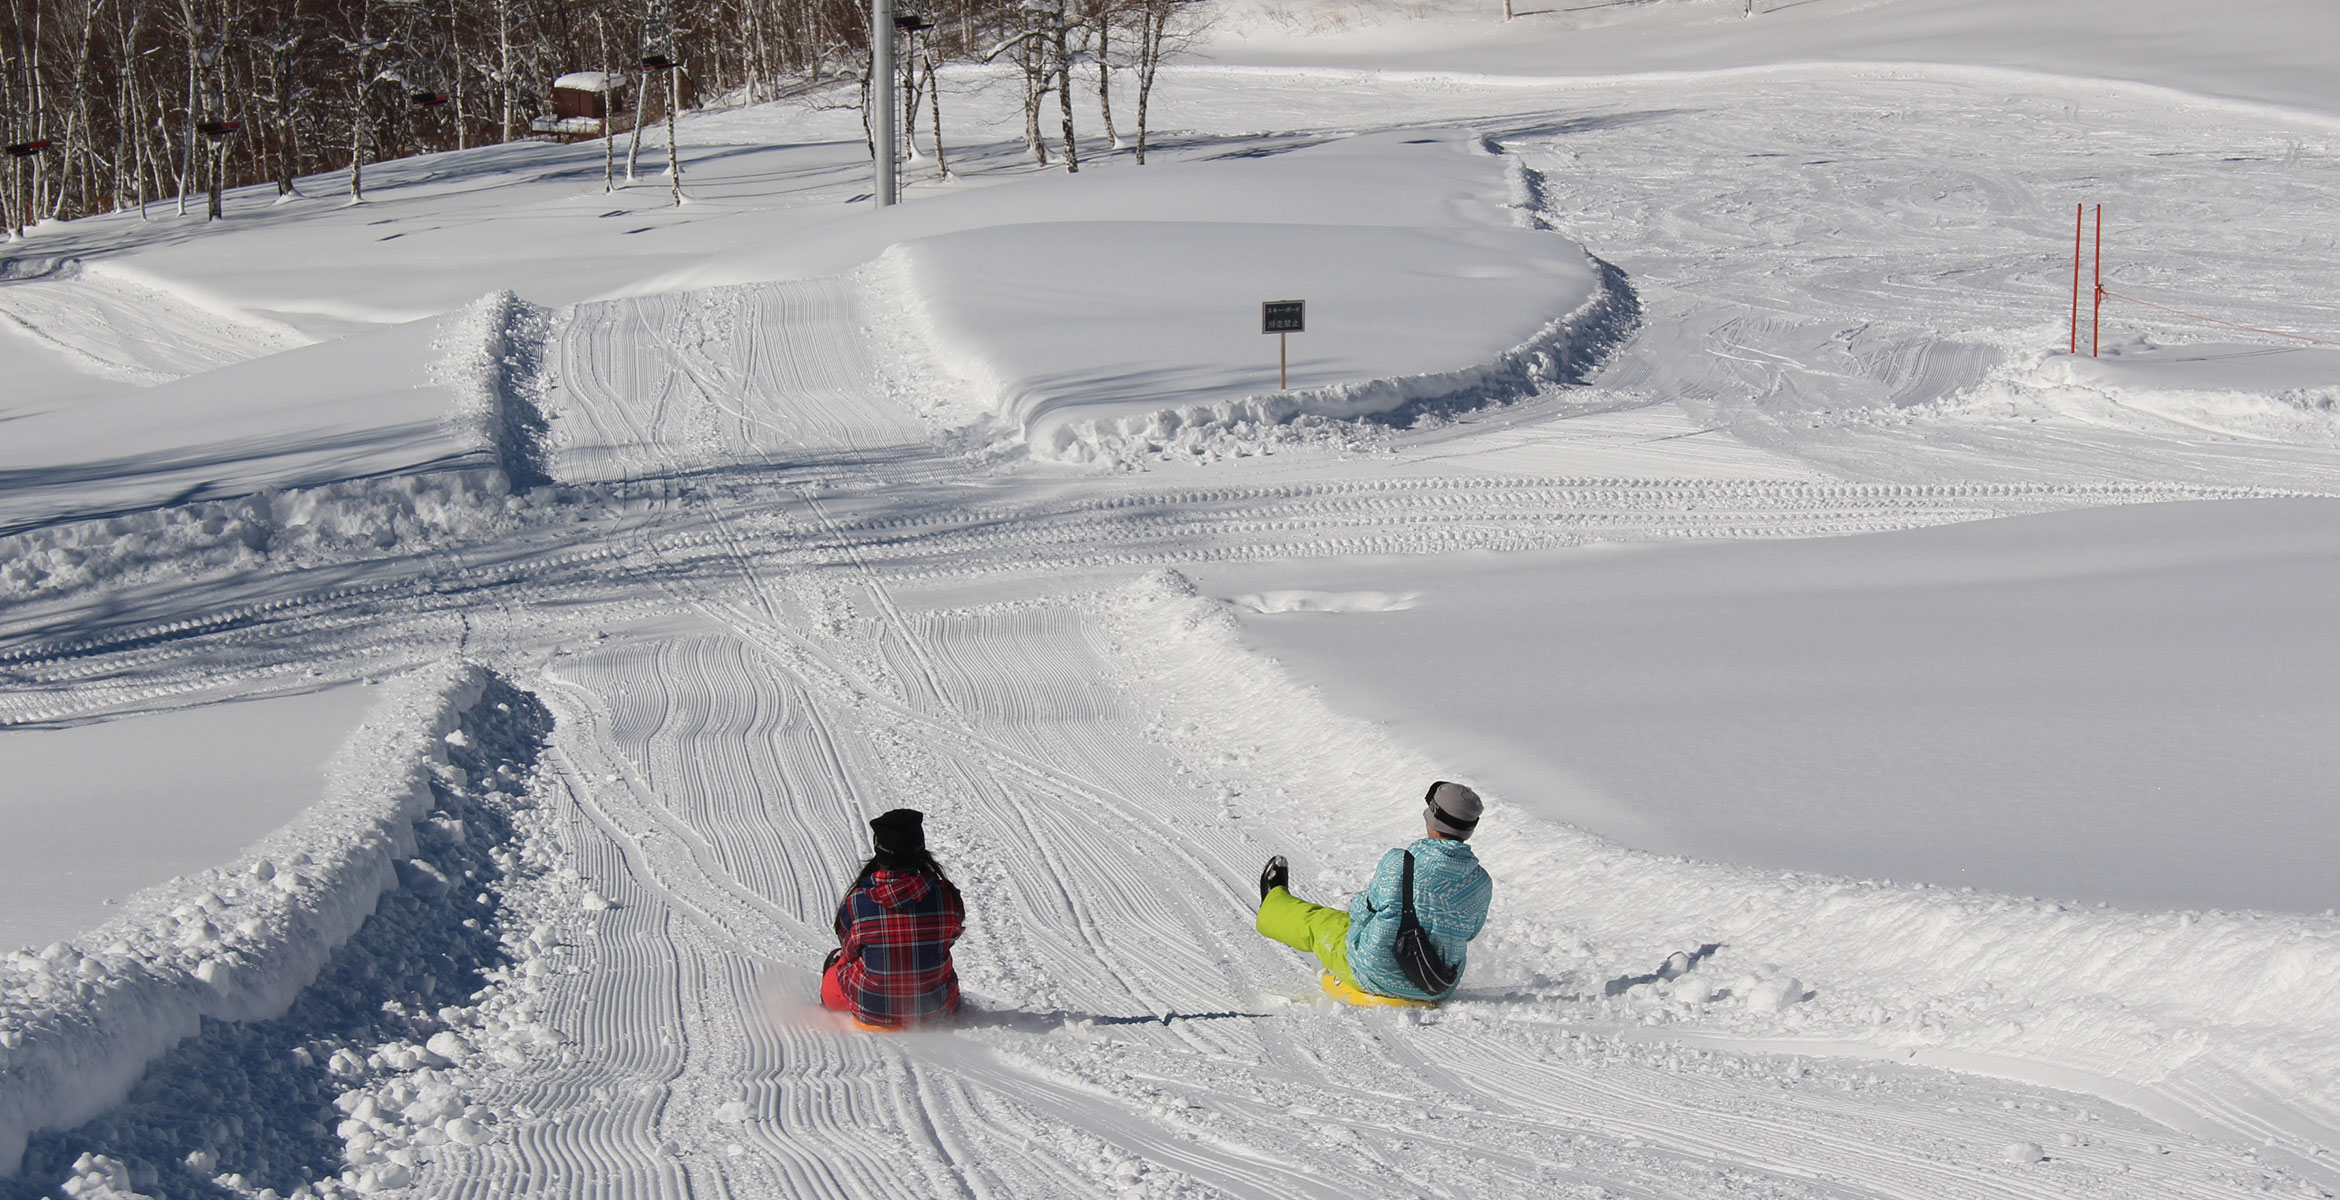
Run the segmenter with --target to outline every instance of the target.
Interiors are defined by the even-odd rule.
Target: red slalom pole
[[[2069,353],[2076,355],[2077,343],[2077,323],[2080,292],[2085,204],[2075,204],[2075,244],[2072,289],[2070,340]]]
[[[2092,357],[2098,357],[2102,300],[2104,293],[2101,283],[2102,269],[2101,259],[2102,241],[2102,204],[2097,204],[2095,218],[2094,290],[2092,316]]]

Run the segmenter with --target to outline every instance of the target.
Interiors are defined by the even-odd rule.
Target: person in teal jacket
[[[1454,965],[1459,980],[1470,942],[1483,928],[1493,892],[1492,881],[1467,843],[1484,809],[1480,796],[1464,785],[1442,781],[1432,784],[1425,796],[1425,837],[1384,855],[1368,888],[1353,897],[1347,911],[1309,903],[1290,893],[1288,864],[1282,856],[1271,857],[1260,877],[1262,898],[1254,926],[1259,933],[1291,947],[1314,954],[1327,972],[1348,988],[1375,996],[1434,1003],[1452,992],[1426,993],[1412,984],[1393,956],[1399,929],[1404,857],[1410,850],[1415,861],[1413,906],[1418,920],[1445,961]]]

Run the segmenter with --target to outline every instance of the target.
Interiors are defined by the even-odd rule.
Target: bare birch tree
[[[139,208],[169,193],[192,218],[195,193],[271,182],[279,198],[298,198],[303,178],[347,169],[350,199],[365,200],[371,166],[402,155],[525,138],[548,109],[553,78],[596,67],[639,88],[631,98],[613,86],[605,107],[604,186],[617,186],[615,135],[627,134],[626,180],[638,179],[643,125],[678,117],[694,94],[762,99],[845,83],[836,100],[851,103],[857,81],[898,106],[904,140],[948,177],[941,108],[951,63],[1012,59],[1024,86],[1026,144],[1037,164],[1082,167],[1076,113],[1093,87],[1106,141],[1119,148],[1130,135],[1127,99],[1143,128],[1160,55],[1177,45],[1168,16],[1188,0],[1014,0],[935,0],[903,56],[900,79],[861,80],[870,36],[864,0],[693,0],[689,29],[659,27],[672,0],[0,0],[0,133],[26,153],[0,159],[0,198],[9,232],[35,221]],[[672,61],[687,64],[689,81],[636,71],[659,37]],[[233,137],[206,138],[203,126],[237,123]],[[670,175],[680,178],[679,139],[669,138]],[[1052,91],[1056,112],[1042,121]]]
[[[1135,163],[1142,166],[1145,162],[1149,131],[1150,99],[1160,66],[1168,55],[1184,47],[1193,35],[1192,21],[1198,0],[1136,0],[1133,5],[1138,21],[1133,69],[1137,75]]]

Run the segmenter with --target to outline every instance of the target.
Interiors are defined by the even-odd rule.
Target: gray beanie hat
[[[1427,790],[1425,820],[1430,827],[1453,838],[1467,840],[1479,822],[1483,807],[1482,799],[1471,788],[1457,783],[1441,781],[1434,784]]]

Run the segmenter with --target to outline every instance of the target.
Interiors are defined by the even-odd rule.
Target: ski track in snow
[[[1564,1195],[1938,1198],[2240,1196],[2323,1177],[2256,1154],[2259,1138],[2308,1153],[2330,1130],[2224,1078],[2165,1089],[2200,1125],[2181,1133],[2099,1097],[1917,1067],[1636,1037],[1588,978],[1564,996],[1459,1002],[1431,1015],[1337,1009],[1314,999],[1309,964],[1249,930],[1258,861],[1304,840],[1305,825],[1231,783],[1260,772],[1242,745],[1196,748],[1126,668],[1096,596],[1148,568],[1222,559],[1501,550],[1608,541],[1821,536],[2102,504],[2330,491],[2328,459],[2261,447],[2251,476],[2229,452],[2152,441],[2149,417],[2058,418],[2072,457],[1998,455],[2008,431],[1955,403],[2014,353],[1995,313],[2038,302],[2035,263],[1989,276],[1965,260],[2020,258],[2038,229],[1975,250],[1975,237],[2008,210],[2052,212],[2071,180],[1916,161],[1971,98],[1958,88],[1878,83],[1843,111],[1791,93],[1732,112],[1499,134],[1548,168],[1547,219],[1634,275],[1647,325],[1600,381],[1629,400],[1669,399],[1757,444],[1792,450],[1849,479],[1592,478],[1408,461],[1403,437],[1348,452],[1298,449],[1227,474],[1009,478],[983,472],[881,387],[863,294],[850,276],[580,304],[557,315],[545,360],[553,478],[599,497],[591,524],[533,523],[487,546],[128,593],[59,634],[40,610],[0,617],[0,725],[45,722],[275,684],[313,668],[371,671],[453,651],[507,661],[558,718],[544,761],[576,872],[593,895],[540,1014],[567,1052],[476,1074],[473,1096],[509,1119],[486,1144],[430,1146],[411,1189],[417,1195],[1163,1196]],[[973,1014],[952,1034],[850,1036],[809,1003],[838,890],[858,864],[867,816],[901,804],[928,810],[930,837],[971,901],[959,959]],[[1718,197],[1697,159],[1794,141],[1797,161],[1841,153],[1843,169],[1787,210]],[[1853,226],[1927,265],[1877,293],[1846,283],[1807,247]],[[1961,343],[1905,316],[1916,306],[1987,331]],[[1651,170],[1647,139],[1681,139],[1678,171]],[[2055,103],[2014,96],[1996,119],[2030,131],[2024,108]],[[1469,418],[1411,444],[1469,445]],[[1503,435],[1564,444],[1569,422]],[[2044,1144],[2045,1163],[2008,1162],[2007,1145]],[[2061,469],[2120,461],[2129,475]],[[2179,163],[2193,184],[2229,175]]]
[[[850,279],[830,279],[712,289],[582,305],[568,313],[557,334],[551,401],[574,422],[561,436],[558,478],[581,481],[631,479],[786,456],[832,454],[926,438],[924,427],[870,400],[872,370],[855,323],[862,319]]]
[[[2302,153],[2326,134],[2305,121],[2292,130],[2217,107],[2147,116],[2137,101],[2076,86],[1947,71],[1887,81],[1853,69],[1776,80],[1720,79],[1595,89],[1586,115],[1497,126],[1497,137],[1543,172],[1553,227],[1628,270],[1646,308],[1643,332],[1605,371],[1604,390],[1674,399],[1705,423],[1824,464],[1850,478],[1971,479],[2116,462],[2166,480],[2215,478],[2247,458],[2264,476],[2290,456],[2257,438],[2241,411],[2193,427],[2103,398],[2061,403],[2028,381],[2043,353],[2066,343],[2074,203],[2104,204],[2106,287],[2233,321],[2275,328],[2328,326],[2340,316],[2321,281],[2334,242],[2308,214],[2328,210],[2329,152]],[[2108,300],[2101,330],[2108,349],[2143,336],[2184,344],[2216,333],[2209,327]],[[2322,455],[2292,458],[2295,479],[2329,478]],[[2088,349],[2091,313],[2083,303],[2079,343]]]
[[[1162,1194],[1349,1195],[1399,1184],[1427,1195],[1513,1194],[1580,1181],[1639,1195],[2105,1196],[2216,1194],[2213,1152],[2144,1153],[2173,1136],[2113,1105],[1920,1071],[1688,1051],[1603,1037],[1554,1018],[1523,1023],[1458,1007],[1429,1020],[1331,1011],[1256,991],[1260,980],[1306,981],[1301,964],[1250,935],[1243,878],[1285,831],[1261,816],[1232,821],[1189,767],[1133,733],[1145,717],[1093,682],[1111,673],[1065,605],[930,613],[918,619],[913,656],[889,619],[845,620],[842,635],[806,636],[813,619],[760,629],[744,604],[642,642],[623,638],[555,669],[549,681],[587,881],[613,898],[564,1029],[591,1070],[497,1098],[544,1112],[606,1098],[609,1114],[542,1132],[544,1160],[654,1193],[672,1170],[722,1189],[844,1196],[1081,1194],[1125,1180]],[[895,802],[922,803],[975,912],[961,958],[977,1015],[958,1034],[876,1038],[843,1034],[806,1004],[837,879],[851,872],[859,820]],[[2007,1141],[2054,1138],[2041,1125],[2085,1133],[2044,1179],[1991,1165]],[[504,1162],[498,1176],[530,1188],[562,1183]],[[1155,870],[1197,883],[1172,891],[1148,886]],[[736,1099],[748,1115],[734,1125],[717,1112]],[[1953,1095],[1971,1120],[1936,1112]]]

